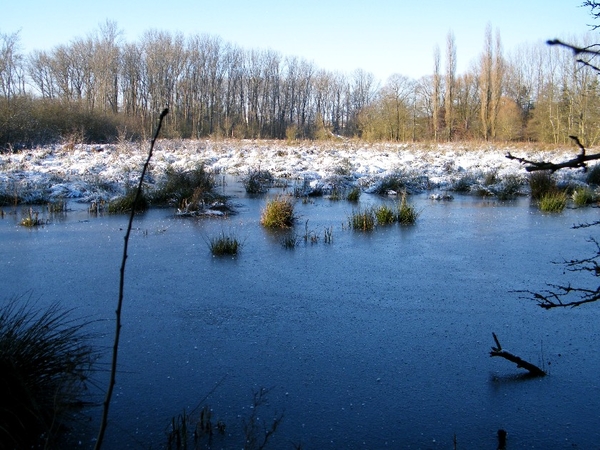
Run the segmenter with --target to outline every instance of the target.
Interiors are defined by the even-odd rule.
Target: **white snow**
[[[579,150],[572,148],[547,151],[536,150],[534,146],[503,147],[486,144],[372,144],[355,141],[333,142],[329,143],[265,141],[158,140],[154,151],[147,180],[150,185],[159,183],[167,169],[191,169],[202,163],[212,172],[242,175],[253,169],[268,170],[276,178],[286,178],[326,184],[328,179],[344,175],[354,183],[368,188],[387,175],[399,172],[428,179],[428,185],[442,190],[450,187],[452,183],[467,175],[480,178],[493,171],[501,178],[508,175],[525,176],[526,172],[522,165],[505,157],[507,152],[533,160],[548,160],[559,162],[572,158]],[[16,192],[25,200],[69,198],[85,202],[113,197],[121,193],[127,183],[134,186],[146,159],[149,147],[148,143],[128,144],[78,145],[73,150],[57,145],[19,152],[0,154],[0,197],[8,198]],[[562,179],[582,180],[585,176],[581,170],[562,170],[557,175]]]

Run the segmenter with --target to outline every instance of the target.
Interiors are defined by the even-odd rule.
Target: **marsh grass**
[[[49,213],[54,214],[58,214],[67,212],[67,201],[63,200],[55,200],[57,201],[49,202],[47,206],[48,210]]]
[[[531,197],[535,200],[540,200],[545,196],[550,193],[554,193],[558,190],[556,182],[552,174],[548,171],[538,171],[529,174],[529,184],[531,192]]]
[[[273,176],[268,170],[254,169],[250,169],[247,173],[242,179],[243,184],[247,193],[254,194],[258,194],[267,192],[268,188],[273,184],[274,180]]]
[[[350,217],[349,222],[349,226],[352,230],[359,231],[371,231],[375,228],[376,222],[376,216],[373,208],[368,208],[366,209],[359,209],[354,211]]]
[[[329,227],[325,227],[324,232],[324,242],[328,244],[331,244],[333,241],[333,227],[331,226]]]
[[[16,206],[23,201],[17,187],[17,183],[9,183],[6,189],[2,192],[0,192],[0,206]]]
[[[306,219],[305,224],[305,231],[303,236],[302,236],[305,243],[309,243],[314,244],[318,243],[319,239],[319,235],[316,231],[309,229],[308,222],[310,221]]]
[[[374,192],[380,195],[387,195],[390,191],[399,192],[407,188],[407,176],[400,172],[399,172],[384,176],[377,187]]]
[[[238,238],[232,234],[226,234],[222,231],[218,236],[211,238],[208,242],[209,248],[211,252],[215,256],[221,256],[228,255],[233,256],[237,255],[242,245]]]
[[[462,176],[453,182],[450,190],[455,192],[462,193],[467,193],[471,192],[472,186],[476,184],[476,181],[472,175],[467,174]]]
[[[398,213],[397,218],[398,222],[402,225],[411,225],[415,223],[418,218],[419,213],[414,206],[408,203],[406,195],[403,195],[401,201],[398,206]]]
[[[359,199],[361,194],[361,191],[359,187],[353,187],[348,193],[346,197],[347,200],[351,202],[358,202]]]
[[[496,184],[500,181],[498,175],[497,170],[492,170],[486,173],[485,172],[483,183],[486,186],[490,186]]]
[[[135,208],[135,212],[144,212],[149,206],[147,197],[143,194],[138,197],[136,203],[136,189],[129,188],[123,196],[111,200],[108,205],[108,212],[111,214],[119,214],[131,212]]]
[[[263,226],[269,228],[289,228],[293,226],[295,221],[293,200],[288,196],[278,196],[278,197],[268,200],[262,212],[260,221]]]
[[[39,212],[34,210],[30,207],[28,210],[27,215],[21,220],[20,225],[26,227],[34,227],[39,226],[44,224],[44,221],[41,219],[39,219]]]
[[[397,218],[395,211],[387,205],[383,204],[375,208],[374,212],[378,225],[387,225],[392,224],[396,222]]]
[[[600,185],[600,164],[596,164],[589,168],[588,171],[586,180],[587,184]]]
[[[152,195],[152,201],[158,204],[179,205],[185,200],[189,202],[206,202],[214,200],[216,196],[214,192],[215,184],[214,175],[206,171],[203,164],[199,164],[194,169],[185,171],[168,168],[165,173],[165,180],[162,184]]]
[[[73,412],[83,406],[82,398],[96,355],[88,344],[92,337],[83,331],[87,323],[72,319],[72,310],[65,310],[55,303],[43,311],[38,310],[21,298],[14,298],[0,309],[0,377],[3,393],[0,402],[0,441],[4,448],[51,448],[69,422]]]
[[[210,448],[215,435],[225,437],[226,425],[222,420],[213,421],[212,411],[208,406],[204,406],[196,418],[193,411],[189,413],[185,410],[180,414],[172,418],[167,434],[167,443],[166,448],[169,450],[187,450],[201,448]]]
[[[285,235],[284,235],[282,239],[281,240],[281,245],[286,249],[293,249],[297,247],[300,241],[300,238],[294,233],[290,233]]]
[[[578,187],[573,191],[572,198],[575,205],[579,207],[585,206],[592,203],[597,200],[597,198],[593,190],[588,187]]]
[[[332,201],[339,201],[343,199],[344,195],[344,190],[341,186],[335,185],[332,189],[330,194],[328,198]]]
[[[545,212],[558,213],[563,211],[567,204],[567,193],[560,191],[552,191],[554,192],[549,192],[543,195],[539,201],[539,207],[541,211]]]
[[[253,400],[245,416],[240,416],[243,435],[243,441],[237,445],[231,442],[227,443],[226,439],[231,435],[225,432],[228,428],[223,420],[215,420],[213,410],[205,405],[198,414],[195,409],[189,413],[185,410],[180,414],[172,418],[167,430],[167,442],[166,449],[171,450],[185,450],[211,448],[242,448],[246,450],[257,450],[270,448],[269,443],[283,419],[285,414],[269,411],[268,395],[270,390],[266,388],[262,388],[253,394]]]
[[[502,201],[515,199],[519,195],[522,183],[522,181],[520,177],[516,175],[507,175],[502,179],[494,190],[496,195],[498,199]]]

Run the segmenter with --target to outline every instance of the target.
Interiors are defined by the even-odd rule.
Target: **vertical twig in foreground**
[[[135,213],[135,207],[140,199],[143,184],[143,180],[151,159],[155,142],[158,137],[164,117],[168,114],[168,107],[161,112],[157,128],[151,143],[148,156],[141,173],[126,232],[124,239],[124,244],[122,260],[120,271],[120,278],[118,304],[116,311],[116,324],[113,348],[111,367],[110,379],[105,399],[103,403],[103,413],[97,440],[94,449],[99,450],[102,445],[105,432],[107,425],[108,413],[113,390],[115,383],[119,342],[121,325],[121,312],[123,300],[124,284],[124,278],[129,238]]]

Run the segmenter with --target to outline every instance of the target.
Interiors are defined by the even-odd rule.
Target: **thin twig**
[[[107,425],[108,413],[113,390],[115,384],[119,343],[121,327],[121,313],[123,300],[124,286],[124,279],[129,239],[135,213],[135,206],[138,202],[142,192],[143,180],[151,159],[155,142],[158,137],[164,117],[168,114],[168,107],[161,112],[156,131],[150,145],[149,154],[141,172],[134,202],[132,207],[124,240],[123,254],[120,272],[119,297],[116,312],[116,324],[113,349],[112,358],[110,379],[105,399],[103,403],[103,413],[98,436],[94,449],[99,450],[102,445]]]

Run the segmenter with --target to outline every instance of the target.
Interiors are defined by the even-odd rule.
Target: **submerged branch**
[[[531,375],[536,376],[545,376],[547,373],[535,365],[503,349],[496,334],[493,332],[492,334],[496,344],[496,347],[492,347],[490,354],[491,357],[501,357],[507,360],[516,364],[518,368],[522,368],[528,370]]]

